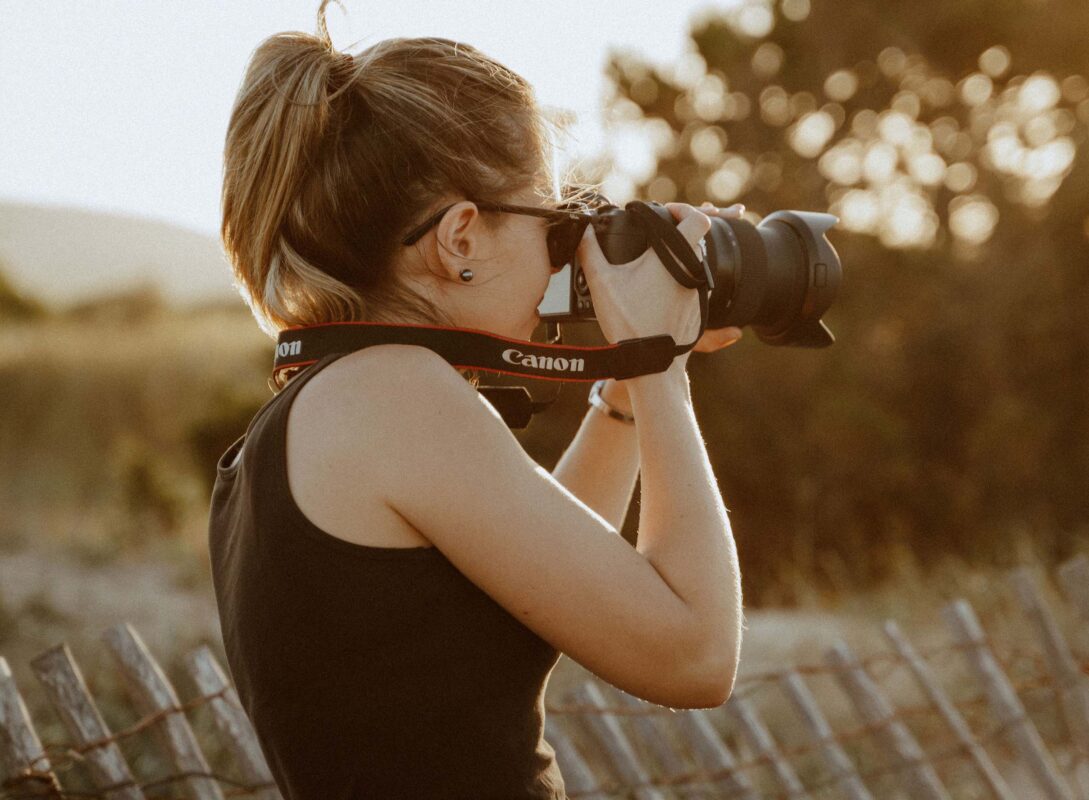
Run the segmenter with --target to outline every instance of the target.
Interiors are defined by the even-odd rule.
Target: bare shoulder
[[[404,490],[406,484],[418,488],[422,460],[444,453],[454,467],[465,458],[471,442],[497,435],[513,438],[499,416],[453,367],[432,351],[413,346],[381,345],[352,352],[330,363],[301,388],[288,414],[286,459],[289,485],[297,506],[314,525],[342,539],[371,546],[426,546],[430,539],[390,506],[390,498]],[[480,434],[481,429],[491,429],[490,434]]]
[[[303,402],[311,411],[320,412],[331,424],[362,421],[357,412],[366,407],[366,419],[374,423],[383,412],[392,412],[399,418],[436,405],[441,400],[480,404],[477,393],[457,371],[436,353],[418,346],[388,344],[365,348],[343,356],[327,366],[301,389],[296,403]]]

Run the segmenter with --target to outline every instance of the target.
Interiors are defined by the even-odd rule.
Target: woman
[[[323,358],[287,381],[219,461],[209,531],[214,584],[230,671],[278,784],[287,800],[347,798],[565,798],[563,781],[543,733],[544,687],[560,651],[629,694],[680,709],[716,706],[730,695],[740,649],[741,602],[736,553],[726,515],[694,417],[683,356],[665,372],[607,384],[601,394],[611,414],[590,408],[576,437],[551,475],[532,462],[495,412],[457,371],[429,350],[385,344]],[[318,37],[292,32],[271,37],[256,49],[237,97],[226,139],[222,234],[240,289],[266,333],[295,325],[364,320],[454,325],[529,340],[549,275],[575,254],[549,254],[547,210],[557,204],[548,167],[548,131],[528,83],[471,47],[439,38],[383,40],[353,59],[332,49],[321,3]],[[589,227],[576,251],[587,272],[599,322],[609,341],[664,332],[685,343],[700,329],[697,294],[676,284],[651,250],[626,266],[607,263]],[[680,231],[694,248],[710,226],[708,215],[688,205],[670,204]],[[642,498],[636,549],[617,536],[641,468]],[[705,335],[700,349],[716,349],[737,340],[740,330]],[[405,246],[406,234],[433,217],[416,241]],[[487,210],[494,201],[521,206],[521,212]]]

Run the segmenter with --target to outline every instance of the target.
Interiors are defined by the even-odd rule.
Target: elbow
[[[690,659],[683,673],[685,678],[681,683],[684,689],[679,697],[674,697],[670,703],[671,707],[687,709],[708,709],[720,706],[727,702],[733,692],[739,663],[739,648],[728,643],[722,643],[715,653],[704,658]]]
[[[706,709],[719,707],[728,701],[733,692],[736,676],[736,664],[717,662],[712,670],[706,673],[698,687],[698,691],[693,699],[695,703],[688,708],[695,708]]]
[[[707,704],[700,708],[710,708],[719,706],[727,702],[734,689],[740,658],[740,631],[737,635],[720,633],[708,647],[709,653],[703,661],[702,680],[703,701]]]

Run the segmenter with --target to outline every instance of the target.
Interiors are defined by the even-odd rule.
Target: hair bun
[[[352,54],[333,51],[331,54],[333,62],[330,69],[328,83],[329,89],[337,94],[356,74],[356,63]]]

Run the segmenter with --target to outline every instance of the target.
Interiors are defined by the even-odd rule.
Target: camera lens
[[[708,244],[708,263],[715,277],[715,288],[709,300],[708,328],[751,325],[761,340],[769,343],[803,346],[827,346],[834,339],[819,319],[834,299],[841,275],[841,261],[824,234],[839,220],[830,214],[796,211],[779,211],[770,215],[755,226],[743,219],[715,217],[705,240]]]

